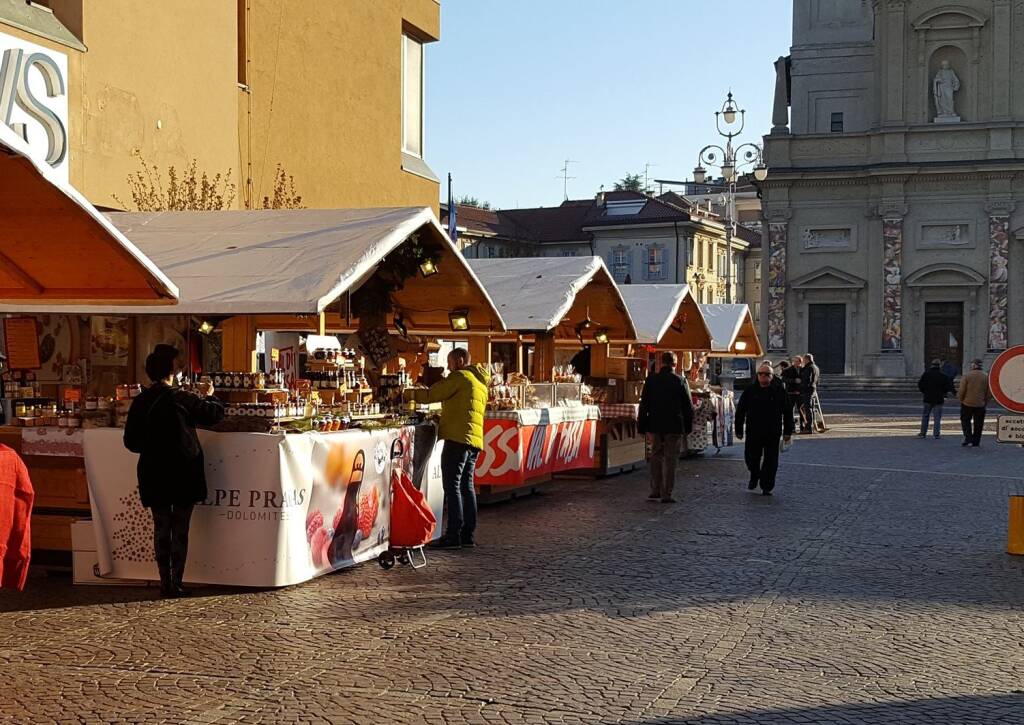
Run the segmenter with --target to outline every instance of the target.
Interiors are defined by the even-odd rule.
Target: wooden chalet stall
[[[712,346],[710,357],[745,357],[758,358],[764,356],[764,350],[756,330],[748,305],[744,304],[701,304],[699,307],[712,335]]]
[[[477,334],[500,334],[505,328],[495,306],[427,208],[400,209],[117,213],[97,217],[120,241],[128,234],[151,262],[167,269],[181,287],[178,305],[144,310],[127,304],[130,298],[100,295],[71,304],[41,303],[30,308],[45,330],[75,328],[64,343],[71,361],[81,357],[94,375],[80,374],[75,384],[60,382],[53,386],[55,397],[74,387],[83,399],[106,399],[120,411],[131,400],[111,400],[115,392],[145,383],[141,364],[155,343],[170,343],[185,351],[186,363],[196,371],[228,379],[227,373],[244,374],[244,391],[236,384],[218,383],[230,407],[279,406],[279,392],[255,386],[269,370],[258,373],[257,336],[260,331],[347,332],[368,341],[359,355],[378,354],[376,373],[395,372],[403,350],[413,360],[422,358],[423,346],[433,331],[451,333],[453,311]],[[38,498],[54,516],[53,532],[35,539],[38,549],[64,553],[71,548],[69,526],[73,517],[92,515],[100,553],[116,527],[110,517],[121,514],[134,488],[134,462],[121,445],[118,428],[72,429],[34,425],[14,430],[40,444],[72,454],[61,459],[60,476],[38,477]],[[302,580],[352,562],[339,560],[326,564],[300,550],[275,570],[254,570],[250,579],[221,577],[215,571],[243,572],[222,561],[230,534],[202,508],[192,528],[208,531],[197,538],[195,581],[273,586]],[[257,490],[285,486],[284,472],[309,468],[300,455],[305,434],[253,436],[253,454],[290,458],[234,477]],[[411,428],[381,421],[373,430],[340,430],[326,443],[355,451],[385,437],[388,445]],[[143,580],[156,575],[127,561],[118,562],[109,549],[105,575]],[[210,456],[244,438],[204,433]],[[305,540],[305,533],[267,531],[253,546],[257,549],[280,535]],[[377,385],[353,393],[361,401],[376,398]],[[0,313],[22,311],[21,301],[0,304]],[[220,339],[220,362],[210,360],[214,339]],[[233,474],[229,469],[207,473],[211,481]],[[171,286],[164,293],[170,302],[179,290]],[[76,419],[88,428],[89,410]],[[103,486],[103,499],[97,508],[97,486]],[[269,349],[261,364],[271,367]],[[104,426],[116,421],[111,411]],[[375,483],[384,496],[386,483]],[[367,548],[359,556],[377,555]]]
[[[35,490],[31,529],[35,550],[71,550],[70,525],[74,517],[89,510],[81,445],[55,443],[37,434],[36,421],[49,421],[67,386],[64,375],[77,368],[77,356],[70,355],[78,330],[50,319],[57,316],[33,314],[44,304],[61,313],[85,303],[119,303],[136,311],[149,304],[172,310],[179,291],[161,270],[70,185],[57,178],[46,164],[35,159],[22,139],[0,122],[0,302],[3,306],[3,394],[4,423],[0,430],[0,441],[21,454],[28,466]],[[11,425],[27,421],[33,423],[32,427]],[[45,555],[35,561],[46,563]]]
[[[511,333],[493,336],[489,342],[492,354],[497,345],[515,345],[515,379],[522,380],[522,397],[513,395],[515,408],[489,411],[485,427],[486,449],[478,461],[477,482],[483,494],[493,496],[531,488],[558,473],[575,470],[592,471],[601,467],[602,456],[598,427],[600,408],[581,396],[583,382],[565,365],[558,365],[586,345],[590,346],[588,380],[614,378],[613,367],[622,367],[621,380],[625,384],[627,362],[609,358],[610,340],[635,338],[635,327],[618,289],[600,257],[468,260],[494,301]]]

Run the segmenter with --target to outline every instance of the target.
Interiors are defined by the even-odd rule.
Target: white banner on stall
[[[193,513],[185,581],[197,583],[266,587],[290,585],[373,558],[388,548],[391,492],[390,479],[393,465],[413,466],[415,427],[369,431],[352,430],[329,434],[309,433],[301,435],[199,432],[206,459],[208,497]],[[153,551],[152,518],[139,499],[135,469],[137,456],[124,449],[121,429],[85,430],[85,456],[101,577],[158,580]],[[440,445],[433,448],[423,480],[427,497],[439,520],[442,501],[439,462]]]

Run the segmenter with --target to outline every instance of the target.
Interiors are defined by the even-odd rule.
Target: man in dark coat
[[[675,503],[672,496],[675,480],[675,474],[683,436],[691,432],[693,423],[693,406],[689,388],[686,380],[675,373],[676,357],[673,352],[662,353],[662,366],[659,371],[650,375],[645,382],[641,395],[638,417],[639,433],[651,436],[650,474],[651,482],[650,499],[660,499],[664,503]]]
[[[814,362],[813,354],[808,353],[803,356],[803,364],[800,370],[800,400],[801,432],[809,434],[814,433],[814,415],[812,402],[817,393],[817,387],[820,380],[820,370]]]
[[[744,390],[736,407],[735,418],[735,430],[737,439],[743,439],[746,432],[745,459],[750,475],[748,490],[754,490],[760,485],[763,495],[771,495],[775,482],[780,449],[780,437],[788,443],[794,431],[793,412],[783,383],[775,378],[771,364],[766,361],[759,366],[757,373],[757,382]]]
[[[177,350],[159,345],[146,359],[146,371],[153,383],[131,402],[124,433],[124,445],[131,451],[139,454],[137,472],[142,505],[151,509],[154,522],[154,548],[161,581],[161,594],[166,597],[188,596],[182,581],[187,556],[189,524],[194,505],[207,497],[203,454],[196,432],[196,425],[212,425],[223,419],[224,407],[213,395],[212,384],[203,384],[198,395],[172,387]]]
[[[944,402],[947,395],[955,393],[954,381],[941,371],[941,363],[940,359],[933,359],[929,369],[922,374],[918,384],[918,389],[922,393],[924,406],[920,431],[917,438],[926,438],[929,419],[934,416],[934,438],[940,438],[941,422]]]

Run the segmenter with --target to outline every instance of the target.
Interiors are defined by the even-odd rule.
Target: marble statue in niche
[[[955,123],[960,121],[960,117],[955,112],[955,93],[960,90],[960,80],[951,67],[948,60],[942,60],[941,66],[933,80],[932,87],[936,112],[935,123]]]

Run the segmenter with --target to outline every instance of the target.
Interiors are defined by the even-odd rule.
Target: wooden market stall
[[[141,250],[180,284],[179,305],[151,310],[88,298],[79,304],[30,303],[20,300],[0,304],[0,313],[33,315],[40,327],[39,348],[58,350],[47,357],[45,393],[60,402],[68,391],[121,409],[130,399],[109,401],[114,392],[143,381],[142,362],[156,343],[168,343],[186,351],[189,366],[227,380],[225,373],[245,374],[241,385],[220,383],[241,415],[252,414],[252,406],[279,405],[278,393],[258,387],[257,333],[268,329],[312,333],[346,330],[362,341],[360,355],[375,359],[378,373],[387,371],[405,348],[418,358],[423,344],[413,335],[452,330],[453,319],[472,333],[494,334],[506,329],[495,306],[427,208],[402,209],[115,213],[103,221],[120,234],[131,236]],[[53,532],[36,540],[42,550],[63,551],[70,549],[70,521],[90,513],[85,442],[90,434],[90,411],[79,414],[74,430],[52,425],[57,418],[26,416],[22,426],[8,430],[51,462],[59,460],[63,475],[53,480],[39,479],[39,530]],[[123,456],[115,430],[104,438],[110,457]],[[330,398],[340,408],[343,397],[334,386]],[[360,388],[354,399],[369,400],[367,388]],[[111,411],[99,428],[121,418]]]
[[[634,340],[637,332],[618,288],[600,257],[548,258],[468,260],[497,306],[511,333],[492,336],[487,345],[516,345],[515,359],[523,364],[514,372],[523,383],[521,396],[513,395],[510,403],[490,406],[509,409],[490,410],[485,425],[487,448],[478,461],[477,482],[484,496],[501,496],[515,490],[529,490],[562,471],[602,469],[605,452],[601,447],[599,428],[600,409],[583,398],[580,383],[587,382],[595,396],[620,395],[629,378],[642,378],[637,361],[608,357],[610,340]],[[585,380],[578,380],[568,366],[556,364],[578,350],[589,345],[589,370]],[[532,349],[532,354],[521,355],[523,348]]]
[[[0,123],[0,301],[10,309],[25,310],[45,302],[63,310],[80,303],[117,303],[131,306],[134,311],[153,304],[173,309],[179,291],[166,275],[77,191],[31,154],[28,145],[4,124]],[[45,401],[43,387],[53,368],[74,367],[74,360],[60,357],[71,332],[69,326],[51,328],[36,316],[5,316],[0,334],[4,336],[3,383],[4,426],[0,426],[0,441],[21,454],[31,472],[35,493],[35,512],[31,524],[34,548],[70,548],[69,524],[75,513],[88,506],[82,459],[50,456],[45,448],[23,448],[22,431],[9,425],[15,409],[15,400],[28,405]]]
[[[763,357],[764,349],[758,336],[748,304],[700,304],[700,311],[706,321],[712,336],[711,357]]]

